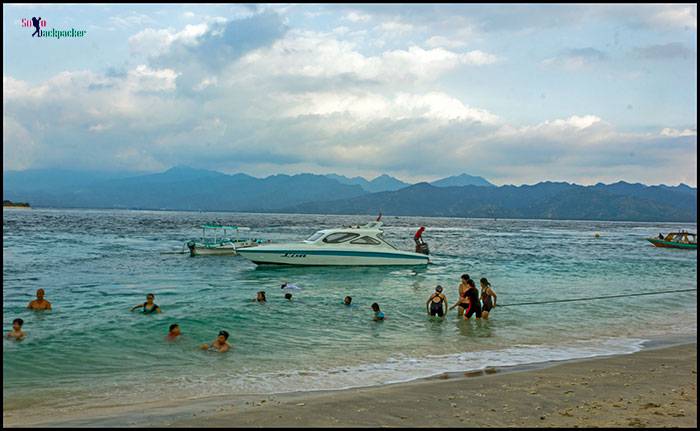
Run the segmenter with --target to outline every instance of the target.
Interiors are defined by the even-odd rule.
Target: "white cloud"
[[[464,41],[460,40],[452,39],[442,36],[433,36],[425,41],[425,45],[431,48],[435,48],[439,47],[444,48],[459,48],[463,47],[467,45]]]
[[[392,97],[385,97],[379,94],[363,93],[334,93],[325,93],[284,94],[279,96],[280,100],[292,106],[283,114],[292,117],[296,117],[308,115],[329,116],[336,114],[349,114],[354,121],[365,122],[382,120],[399,121],[420,118],[442,121],[462,121],[471,122],[494,123],[498,121],[497,116],[485,110],[473,108],[466,106],[459,100],[442,93],[435,92],[420,94],[399,93]]]
[[[351,11],[353,12],[348,13],[344,18],[349,21],[354,22],[367,22],[371,20],[371,16],[367,14],[355,12],[356,11]]]
[[[178,73],[171,69],[152,69],[145,65],[140,65],[128,72],[127,86],[133,91],[173,91],[176,87],[176,80]]]
[[[672,128],[664,128],[660,133],[661,136],[672,137],[686,137],[697,136],[697,129],[685,129],[681,130]]]
[[[696,6],[686,5],[663,5],[661,10],[651,16],[650,21],[661,25],[673,27],[688,27],[697,30],[697,11]]]

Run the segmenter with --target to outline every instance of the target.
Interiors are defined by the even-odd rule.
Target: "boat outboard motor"
[[[416,245],[416,253],[421,253],[427,255],[431,254],[430,253],[428,244],[424,242],[422,242]]]
[[[190,241],[187,243],[187,247],[189,248],[191,257],[192,256],[195,256],[195,243],[194,241]]]

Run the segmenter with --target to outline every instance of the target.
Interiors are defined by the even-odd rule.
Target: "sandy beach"
[[[186,405],[152,405],[137,409],[129,406],[84,413],[82,417],[48,419],[49,414],[39,420],[5,415],[4,426],[147,426],[206,427],[346,426],[373,427],[377,426],[456,427],[606,427],[695,427],[697,423],[697,344],[647,349],[634,354],[559,363],[527,370],[488,369],[484,371],[439,376],[414,382],[340,391],[288,394],[272,396],[217,398],[195,401]]]

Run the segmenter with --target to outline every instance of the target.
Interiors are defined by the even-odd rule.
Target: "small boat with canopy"
[[[682,231],[671,232],[664,236],[661,232],[657,238],[647,238],[647,240],[657,247],[668,248],[691,249],[697,250],[697,234],[681,230]]]
[[[196,240],[191,240],[186,243],[191,256],[202,255],[236,255],[238,249],[256,246],[270,241],[257,238],[239,238],[239,231],[244,230],[251,230],[247,227],[218,225],[201,225],[202,235],[200,239]]]

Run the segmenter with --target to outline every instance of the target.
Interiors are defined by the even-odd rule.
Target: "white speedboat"
[[[238,230],[250,230],[247,228],[234,226],[202,225],[202,237],[198,240],[192,240],[186,243],[191,256],[200,255],[236,255],[239,249],[248,247],[252,247],[269,241],[253,238],[242,239],[238,237]],[[230,232],[236,232],[236,238],[230,236]]]
[[[257,264],[308,265],[312,266],[329,265],[364,266],[391,265],[425,265],[429,263],[429,258],[428,254],[400,250],[387,242],[383,237],[381,227],[381,222],[372,222],[362,226],[354,226],[343,228],[320,230],[302,242],[279,244],[271,244],[241,249],[237,251],[239,255]]]

